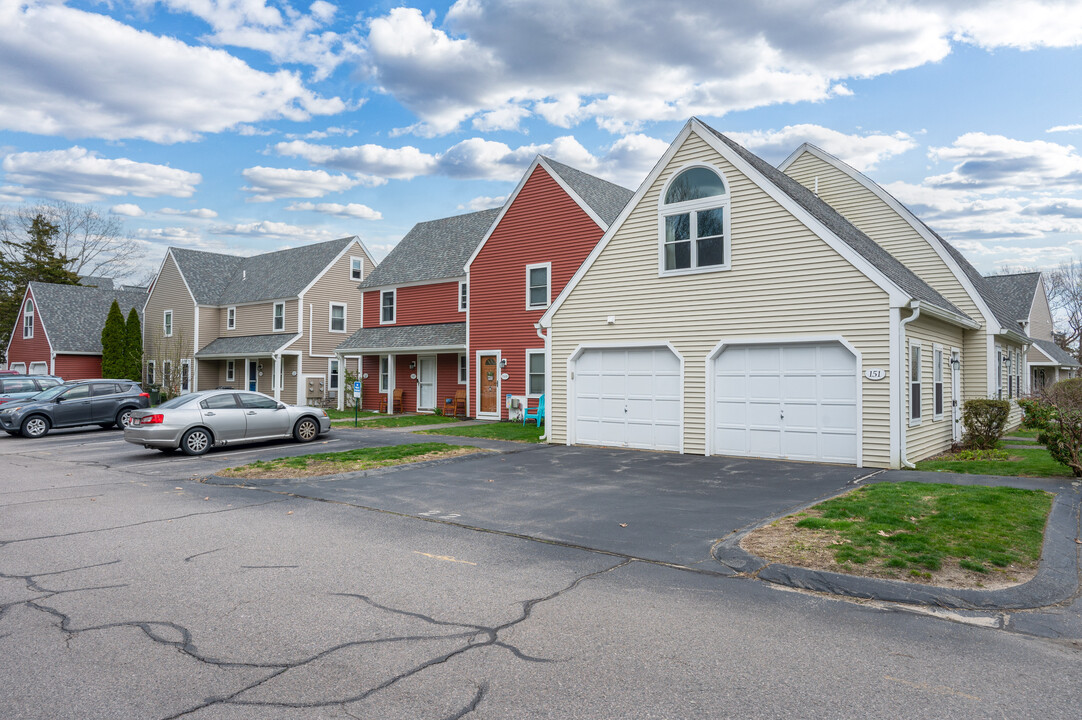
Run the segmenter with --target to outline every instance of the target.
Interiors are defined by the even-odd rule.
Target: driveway
[[[618,555],[685,566],[698,566],[715,573],[724,569],[709,557],[712,544],[751,523],[839,492],[856,479],[875,471],[850,467],[762,460],[707,457],[615,449],[555,446],[524,446],[508,454],[476,456],[448,462],[325,480],[248,481],[261,489],[344,503],[614,553]]]

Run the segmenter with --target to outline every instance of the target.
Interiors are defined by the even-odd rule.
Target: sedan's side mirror
[[[61,396],[54,399],[54,403],[58,404],[62,402],[64,398]]]
[[[281,403],[279,403],[276,409],[278,410],[282,410],[287,408],[287,406],[285,404]]]

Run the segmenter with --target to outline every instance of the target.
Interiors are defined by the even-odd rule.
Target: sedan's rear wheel
[[[21,428],[21,432],[24,437],[31,438],[38,438],[46,435],[50,427],[48,419],[40,415],[34,415],[23,421]]]
[[[319,433],[319,424],[309,416],[301,419],[296,423],[293,431],[293,435],[296,441],[302,443],[306,443],[315,440]]]
[[[211,438],[209,432],[203,428],[193,428],[185,433],[181,440],[180,448],[185,454],[193,456],[203,455],[209,450],[211,443]]]
[[[117,428],[121,430],[130,425],[132,417],[132,408],[125,408],[118,412],[115,421]]]

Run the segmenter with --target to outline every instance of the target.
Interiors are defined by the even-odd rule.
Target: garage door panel
[[[808,343],[791,342],[766,345],[728,346],[715,358],[713,369],[713,453],[856,463],[859,410],[856,357],[838,342]]]

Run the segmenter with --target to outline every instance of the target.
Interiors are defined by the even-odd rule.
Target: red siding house
[[[523,405],[534,407],[547,388],[545,342],[534,327],[552,300],[556,298],[633,194],[628,190],[545,157],[537,156],[501,210],[494,223],[466,265],[469,292],[468,355],[470,363],[470,414],[482,419],[504,420],[518,413]],[[514,412],[508,409],[508,395],[517,400],[519,407]]]
[[[546,390],[544,343],[533,327],[632,195],[630,191],[539,155],[530,166],[504,207],[416,224],[360,287],[364,295],[363,327],[335,350],[343,362],[352,357],[362,358],[362,407],[377,411],[386,400],[388,413],[395,409],[388,399],[401,389],[403,412],[429,412],[448,407],[458,391],[467,391],[467,415],[490,419],[509,418],[506,395],[537,398]]]
[[[112,280],[95,278],[96,287],[32,282],[27,287],[18,321],[13,329],[6,352],[7,368],[30,374],[53,374],[69,379],[101,377],[101,333],[112,302],[116,300],[126,318],[133,307],[141,314],[147,295],[145,289],[113,289]]]

